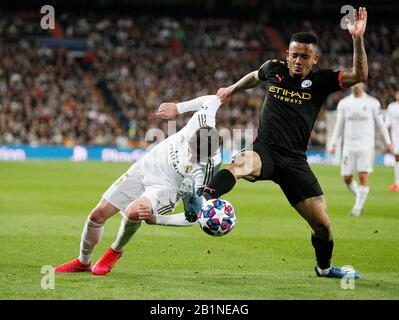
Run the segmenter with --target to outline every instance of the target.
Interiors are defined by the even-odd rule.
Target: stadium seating
[[[157,106],[164,101],[180,101],[204,94],[214,94],[219,87],[228,85],[237,80],[247,72],[254,70],[270,57],[285,57],[280,47],[269,39],[270,30],[285,44],[293,32],[312,29],[319,36],[322,53],[320,67],[338,68],[351,66],[352,56],[352,44],[349,35],[334,21],[300,21],[296,23],[267,25],[259,21],[250,21],[222,18],[207,19],[140,16],[134,17],[113,14],[105,17],[95,15],[61,14],[58,19],[56,32],[43,30],[38,27],[36,14],[24,13],[5,13],[0,26],[0,144],[63,145],[98,145],[131,146],[143,145],[146,130],[150,128],[160,128],[166,131],[166,123],[155,116]],[[394,89],[398,88],[399,70],[399,50],[396,45],[399,39],[399,24],[386,25],[380,22],[368,26],[366,42],[370,68],[369,92],[380,100],[384,108],[393,100]],[[259,88],[250,92],[237,95],[226,110],[218,115],[218,127],[231,130],[249,128],[255,131],[265,90]],[[88,47],[84,53],[50,45],[42,39],[61,37],[65,39],[79,39]],[[310,146],[314,148],[324,148],[326,141],[326,124],[323,111],[311,137]],[[327,110],[334,110],[339,99],[343,96],[342,92],[330,96],[325,105]],[[177,121],[178,127],[182,127],[187,117],[180,117]]]

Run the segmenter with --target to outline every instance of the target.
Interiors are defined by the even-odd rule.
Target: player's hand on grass
[[[162,103],[159,107],[158,112],[155,114],[165,119],[170,119],[174,118],[178,114],[177,105],[176,103],[172,103],[168,102],[166,103]]]
[[[391,154],[394,154],[394,148],[392,144],[388,144],[387,147],[387,152]]]
[[[230,87],[226,87],[228,88],[221,88],[218,90],[216,95],[221,99],[221,104],[223,105],[229,103],[232,97],[232,91]]]
[[[146,205],[143,204],[139,204],[138,211],[139,216],[139,220],[143,220],[148,224],[156,224],[156,219],[150,207]]]
[[[363,37],[364,34],[366,29],[367,19],[367,12],[365,7],[360,7],[358,11],[355,8],[353,13],[354,15],[354,21],[353,25],[349,18],[345,20],[347,28],[351,36],[356,37]]]

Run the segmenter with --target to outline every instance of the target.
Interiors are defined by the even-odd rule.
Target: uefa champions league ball
[[[202,230],[208,234],[214,236],[221,236],[225,235],[231,231],[234,227],[236,223],[236,216],[235,211],[233,207],[228,201],[220,199],[210,199],[204,203],[198,215],[198,222]]]

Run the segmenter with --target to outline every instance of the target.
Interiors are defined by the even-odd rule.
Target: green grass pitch
[[[55,266],[77,257],[82,226],[90,210],[97,202],[107,187],[128,168],[128,164],[53,162],[0,162],[0,299],[233,299],[399,299],[399,194],[390,193],[388,188],[393,178],[392,168],[376,167],[370,180],[371,190],[364,215],[358,218],[347,217],[355,198],[346,190],[341,180],[338,167],[314,166],[314,170],[324,190],[334,231],[335,245],[333,261],[335,265],[352,265],[362,273],[362,279],[356,281],[354,289],[342,290],[339,279],[318,279],[314,273],[314,252],[310,242],[310,230],[305,221],[291,208],[277,185],[270,182],[250,183],[242,180],[225,198],[235,206],[238,217],[236,228],[225,237],[215,238],[207,235],[196,225],[189,228],[179,228],[143,225],[126,249],[124,254],[110,274],[104,277],[94,277],[90,273],[55,275],[55,289],[41,289],[41,268],[45,265]],[[116,215],[106,223],[104,238],[94,253],[94,261],[109,247],[117,233],[120,217]]]

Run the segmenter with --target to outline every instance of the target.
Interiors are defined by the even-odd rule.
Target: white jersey
[[[396,101],[389,104],[387,109],[386,116],[386,123],[387,127],[391,128],[391,133],[392,137],[397,137],[395,138],[399,139],[399,102],[397,101]]]
[[[197,110],[190,119],[184,128],[169,137],[155,146],[141,159],[142,167],[145,172],[143,182],[145,184],[159,183],[161,182],[165,185],[174,188],[179,188],[184,178],[191,175],[198,183],[206,173],[207,164],[192,164],[189,160],[189,148],[188,143],[190,138],[199,128],[204,126],[215,127],[216,123],[216,113],[221,104],[219,96],[214,95],[200,97],[184,103],[193,105],[193,109]],[[214,157],[212,163],[216,162]]]
[[[140,197],[144,197],[150,200],[154,215],[161,215],[167,214],[174,210],[179,200],[178,191],[185,176],[191,176],[195,181],[197,190],[207,183],[214,173],[221,161],[220,153],[208,161],[208,163],[192,164],[189,161],[189,138],[196,132],[198,128],[205,126],[215,127],[215,116],[220,104],[220,99],[216,96],[204,96],[196,99],[179,104],[180,106],[187,107],[185,110],[191,109],[192,111],[197,110],[185,127],[165,140],[161,142],[151,149],[147,154],[134,164],[118,179],[109,187],[103,195],[103,198],[124,213],[129,204]],[[183,223],[178,225],[186,225],[187,221]]]
[[[356,97],[352,94],[344,98],[338,103],[337,112],[337,119],[332,138],[331,144],[335,146],[339,137],[343,131],[344,150],[363,150],[372,148],[373,149],[375,145],[375,124],[377,125],[384,138],[385,144],[391,144],[389,134],[380,114],[381,112],[381,105],[377,99],[365,93],[360,97]]]

